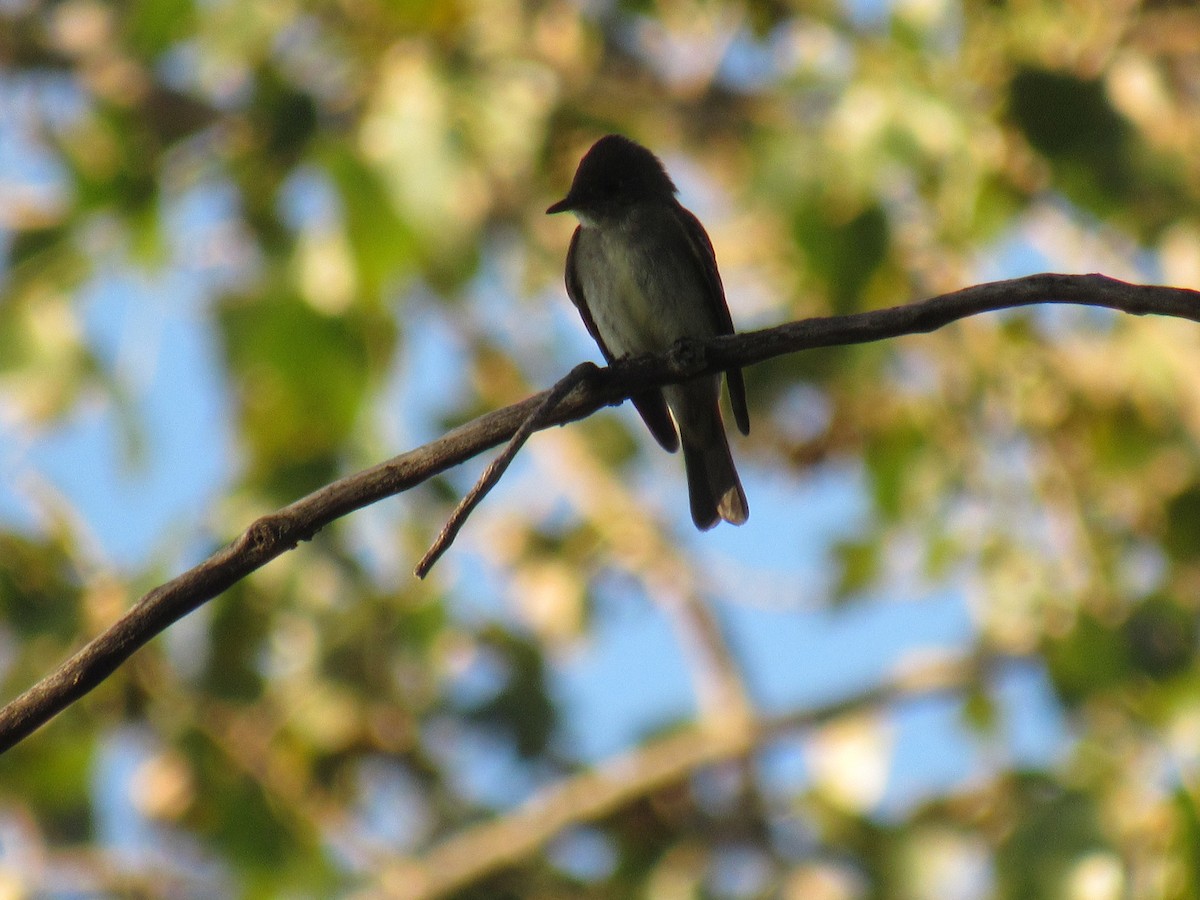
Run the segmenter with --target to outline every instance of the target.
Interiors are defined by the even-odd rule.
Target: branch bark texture
[[[100,683],[139,648],[165,628],[330,523],[358,509],[404,491],[507,440],[541,407],[550,392],[545,392],[478,418],[430,443],[331,484],[251,524],[234,542],[192,569],[147,593],[122,617],[36,685],[0,709],[0,752],[7,750]],[[571,389],[553,409],[542,411],[539,429],[580,419],[645,387],[674,383],[808,349],[869,342],[932,331],[962,318],[990,311],[1046,303],[1073,304],[1108,308],[1136,315],[1154,314],[1200,321],[1200,292],[1178,288],[1129,284],[1101,275],[1042,274],[974,286],[904,306],[843,316],[801,320],[765,330],[680,345],[664,356],[639,358],[599,370]]]

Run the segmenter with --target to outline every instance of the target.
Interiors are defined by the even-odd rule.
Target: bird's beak
[[[572,208],[572,199],[568,193],[568,196],[548,207],[545,214],[555,214],[568,211]]]

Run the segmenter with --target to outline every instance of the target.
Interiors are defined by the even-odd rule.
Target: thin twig
[[[235,541],[200,564],[143,596],[127,613],[41,681],[0,709],[0,753],[9,748],[94,688],[143,645],[173,623],[327,525],[357,509],[402,492],[510,438],[545,399],[545,393],[480,417],[424,446],[337,481],[254,523]],[[631,360],[600,370],[548,413],[540,428],[577,420],[650,387],[676,383],[808,349],[870,342],[935,330],[961,318],[985,312],[1044,303],[1065,303],[1108,308],[1136,315],[1153,314],[1200,321],[1200,292],[1180,288],[1129,284],[1101,275],[1042,274],[974,286],[905,306],[841,316],[803,320],[751,333],[733,335],[687,345],[687,352]]]
[[[423,579],[454,541],[469,515],[498,482],[528,438],[545,424],[550,414],[566,396],[580,384],[600,371],[594,363],[586,362],[578,365],[551,389],[515,432],[503,450],[486,468],[468,494],[463,497],[430,547],[414,569],[415,577]]]

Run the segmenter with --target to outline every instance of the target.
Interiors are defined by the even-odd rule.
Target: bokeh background
[[[425,583],[409,572],[484,459],[340,522],[171,628],[81,702],[0,759],[0,897],[296,897],[416,895],[439,879],[461,898],[1186,898],[1200,893],[1200,673],[1195,615],[1200,593],[1200,329],[1193,323],[1058,307],[983,316],[926,336],[790,356],[748,370],[753,433],[733,443],[753,513],[743,529],[692,530],[680,460],[660,452],[628,406],[535,437]],[[263,513],[545,386],[596,352],[560,285],[571,222],[543,215],[594,138],[618,130],[655,149],[712,236],[738,328],[893,305],[981,281],[1054,269],[1200,288],[1200,11],[1191,0],[628,0],[130,0],[0,0],[0,683],[10,699],[109,624],[144,591],[203,559]],[[524,803],[554,797],[614,760],[627,792],[583,821],[569,792],[561,825],[509,858],[484,840],[458,856],[437,851],[502,823],[532,834]],[[642,764],[674,739],[711,752],[655,781]]]

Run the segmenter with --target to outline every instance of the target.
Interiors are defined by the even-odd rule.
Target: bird
[[[664,353],[683,339],[705,339],[734,333],[712,242],[698,218],[678,202],[676,188],[660,159],[644,146],[622,135],[610,134],[598,139],[581,159],[566,197],[546,209],[547,215],[570,211],[579,221],[571,239],[565,265],[566,291],[608,364],[633,356]],[[701,532],[710,529],[723,520],[737,526],[746,522],[750,511],[731,453],[719,404],[720,373],[635,393],[630,399],[656,441],[671,454],[682,448],[693,522]],[[734,419],[741,433],[749,435],[749,418],[742,370],[734,367],[724,373]]]

